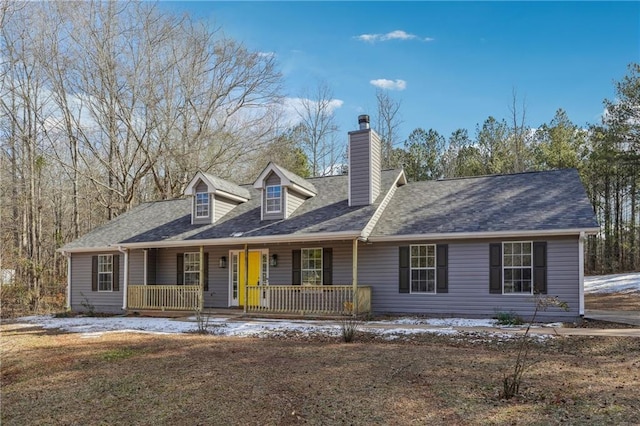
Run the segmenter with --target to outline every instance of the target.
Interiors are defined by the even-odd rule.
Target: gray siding
[[[375,202],[380,194],[381,186],[381,180],[382,158],[380,138],[375,131],[371,131],[370,135],[371,141],[370,140],[371,148],[371,171],[370,169],[371,176],[372,196],[371,203]]]
[[[228,256],[228,249],[217,247],[205,247],[205,253],[208,253],[209,264],[207,264],[209,288],[205,293],[204,302],[205,307],[228,307],[228,274],[229,268],[219,268],[219,260],[221,256]],[[199,252],[199,247],[191,247],[187,248],[167,248],[158,250],[158,257],[157,284],[164,285],[175,285],[177,282],[177,254],[188,252]]]
[[[333,285],[350,285],[352,282],[352,241],[342,241],[333,243],[316,243],[294,244],[283,246],[280,245],[269,247],[269,255],[276,254],[278,257],[278,266],[269,268],[269,285],[291,285],[292,281],[292,251],[304,248],[333,248]]]
[[[489,241],[481,242],[449,242],[449,280],[448,293],[438,294],[415,294],[399,293],[398,244],[374,245],[361,246],[359,254],[359,285],[373,285],[372,296],[372,307],[374,312],[405,313],[452,316],[492,317],[497,312],[514,312],[526,319],[532,315],[534,307],[532,296],[489,294]],[[548,266],[547,271],[548,295],[558,297],[569,304],[570,309],[567,313],[554,307],[537,315],[542,319],[575,319],[579,313],[578,239],[548,240],[547,249]]]
[[[381,150],[379,137],[371,129],[358,131],[349,132],[349,173],[350,205],[354,206],[367,205],[373,203],[380,193],[381,171]]]
[[[134,285],[139,285],[144,284],[144,250],[132,250],[129,254],[129,279],[128,283]],[[121,279],[121,286],[123,282]]]
[[[296,192],[286,188],[286,217],[288,217],[305,201],[306,197]]]
[[[192,222],[195,224],[208,224],[212,223],[212,216],[214,208],[213,201],[213,196],[209,193],[209,215],[206,217],[196,218],[196,212],[195,208],[196,202],[196,198],[195,193],[192,202],[192,218],[193,218]],[[203,192],[208,192],[209,190],[207,185],[201,179],[195,187],[196,193]]]
[[[73,311],[88,311],[82,303],[93,305],[96,312],[117,313],[123,312],[122,308],[123,300],[124,258],[124,254],[117,252],[107,252],[103,253],[93,253],[89,254],[81,253],[75,253],[71,255],[71,271],[72,277],[71,300],[71,307]],[[92,256],[98,254],[119,254],[119,276],[120,290],[112,292],[102,292],[92,291]]]
[[[284,219],[284,213],[286,208],[285,197],[285,193],[284,188],[281,188],[281,212],[277,213],[266,213],[266,186],[281,185],[281,181],[279,176],[276,173],[272,172],[264,179],[264,187],[262,191],[262,197],[263,219],[266,220],[273,220]]]
[[[228,213],[235,207],[238,205],[238,202],[230,200],[217,196],[216,195],[214,206],[215,206],[214,213],[214,219],[216,222],[226,215]]]

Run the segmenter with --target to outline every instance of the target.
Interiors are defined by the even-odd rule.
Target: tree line
[[[402,143],[396,140],[397,119],[390,119],[399,110],[400,102],[392,99],[386,93],[378,93],[378,131],[382,136],[385,167],[403,167],[410,181],[569,168],[578,170],[601,227],[601,233],[589,237],[586,246],[585,271],[591,274],[640,270],[640,112],[640,63],[629,64],[627,75],[620,81],[615,83],[615,100],[604,99],[604,112],[601,122],[579,126],[571,121],[566,111],[558,109],[551,121],[532,128],[526,122],[526,104],[518,105],[515,92],[509,109],[509,119],[500,119],[490,116],[481,124],[477,125],[472,137],[466,129],[457,129],[447,138],[434,129],[415,128]]]
[[[142,202],[179,197],[195,171],[201,170],[240,182],[249,182],[271,160],[305,177],[344,173],[346,148],[333,112],[338,106],[326,82],[297,99],[294,122],[283,115],[283,79],[274,56],[252,50],[208,24],[159,10],[153,3],[134,2],[26,3],[0,0],[0,253],[0,269],[16,271],[15,282],[21,285],[30,303],[36,304],[50,288],[60,289],[66,275],[65,261],[56,249]],[[399,133],[401,104],[383,91],[377,91],[374,126],[383,139],[384,167],[404,167],[410,180],[432,179],[568,167],[578,167],[604,231],[588,243],[588,272],[608,272],[639,269],[638,186],[639,68],[633,63],[626,78],[616,85],[616,102],[606,101],[606,115],[601,123],[579,128],[560,109],[551,122],[534,129],[527,127],[524,106],[518,106],[514,95],[509,121],[490,117],[477,127],[473,136],[463,128],[446,138],[433,129],[416,129],[403,139]]]

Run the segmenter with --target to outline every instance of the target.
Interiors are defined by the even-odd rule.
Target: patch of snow
[[[640,292],[640,273],[627,273],[623,274],[619,274],[596,276],[586,276],[584,280],[584,287],[585,293],[595,294],[610,293],[619,293]]]
[[[80,333],[83,338],[91,339],[100,337],[103,333],[130,333],[171,334],[197,331],[198,324],[193,317],[180,319],[135,317],[87,317],[55,318],[51,316],[32,316],[20,318],[18,323],[38,325],[46,329],[57,329],[74,333]],[[389,340],[420,334],[431,334],[443,336],[482,336],[477,339],[504,340],[516,338],[518,334],[508,333],[496,333],[491,327],[495,327],[496,320],[477,320],[456,318],[440,319],[426,319],[417,317],[385,321],[364,322],[358,326],[360,331],[373,334]],[[219,336],[252,337],[285,337],[289,335],[340,337],[342,331],[340,322],[303,320],[257,319],[239,319],[210,317],[207,329],[213,334]],[[456,327],[483,327],[488,328],[486,332],[466,332]]]
[[[498,321],[494,319],[476,319],[454,318],[428,318],[408,317],[404,317],[392,320],[374,321],[369,323],[376,324],[376,323],[385,324],[412,325],[428,325],[446,327],[495,327]]]

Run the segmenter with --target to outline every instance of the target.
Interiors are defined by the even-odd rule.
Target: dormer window
[[[278,185],[266,186],[266,213],[279,213],[281,210],[282,199],[281,194],[281,186]]]
[[[260,216],[261,220],[281,220],[286,219],[300,207],[306,199],[310,198],[316,195],[316,191],[314,187],[311,183],[291,172],[272,163],[269,164],[258,177],[254,183],[253,188],[260,190]]]
[[[209,217],[209,194],[205,192],[196,192],[195,209],[197,218],[205,217]]]

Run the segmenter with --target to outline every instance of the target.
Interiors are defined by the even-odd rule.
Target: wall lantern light
[[[277,254],[272,254],[270,258],[270,266],[275,267],[277,266],[278,257]]]
[[[226,268],[227,266],[227,257],[225,256],[221,256],[219,260],[219,268]]]

